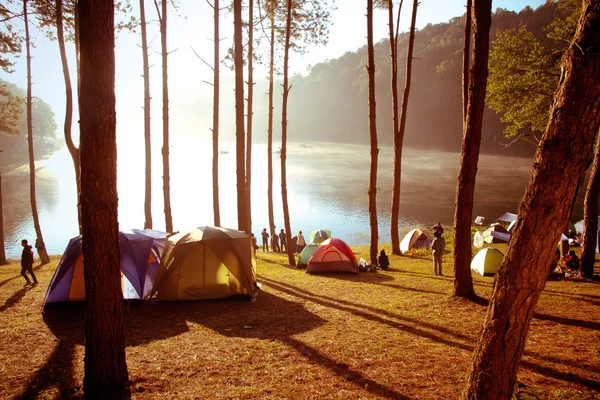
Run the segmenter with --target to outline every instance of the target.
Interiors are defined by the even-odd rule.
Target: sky
[[[205,133],[211,125],[212,111],[212,87],[202,81],[212,82],[212,70],[196,57],[194,51],[208,63],[213,57],[213,23],[212,8],[204,1],[180,0],[178,10],[170,10],[168,17],[169,77],[170,104],[173,131],[189,131],[191,125],[201,125]],[[116,44],[117,133],[122,137],[128,132],[143,130],[143,85],[139,28],[137,32],[122,32],[118,34]],[[290,67],[292,73],[306,74],[311,65],[341,56],[348,51],[354,51],[366,44],[366,0],[336,0],[332,18],[329,41],[326,46],[309,48],[304,56],[291,55]],[[57,125],[61,127],[64,116],[64,84],[57,43],[50,41],[34,25],[31,34],[35,47],[32,51],[33,94],[48,103],[56,113]],[[151,44],[151,82],[153,127],[155,132],[159,132],[161,117],[160,110],[161,104],[160,42],[154,4],[146,1],[146,12],[149,22],[149,40]],[[420,0],[417,17],[417,28],[422,28],[428,24],[445,22],[464,13],[466,0]],[[222,11],[221,24],[221,53],[223,56],[232,44],[232,15]],[[493,0],[493,9],[502,8],[518,11],[527,6],[535,8],[546,0]],[[26,86],[26,75],[25,56],[17,59],[13,74],[0,73],[0,78],[13,82],[22,87]],[[377,41],[387,36],[387,11],[375,11],[374,20],[374,36]],[[408,31],[412,2],[407,0],[403,4],[400,31]],[[72,77],[75,69],[73,45],[68,45]],[[266,70],[259,66],[255,69],[255,79],[266,78]],[[233,96],[227,88],[228,93],[222,93],[223,102],[233,102]],[[134,1],[134,14],[139,14],[138,2]],[[233,74],[228,69],[222,68],[224,77]]]

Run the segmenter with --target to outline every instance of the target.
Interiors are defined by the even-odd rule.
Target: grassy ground
[[[419,251],[407,256],[390,256],[391,268],[387,271],[349,275],[312,276],[287,266],[284,255],[258,253],[258,274],[263,289],[255,302],[227,300],[183,303],[127,305],[125,309],[127,356],[133,398],[140,399],[350,399],[390,398],[397,399],[456,399],[464,385],[474,347],[485,317],[486,305],[452,299],[452,277],[433,277],[429,252]],[[0,269],[0,398],[78,398],[82,396],[83,360],[83,308],[79,306],[54,309],[42,313],[41,303],[59,258],[53,258],[51,265],[35,268],[41,285],[25,288],[16,262]],[[528,338],[519,374],[515,399],[600,399],[600,283],[587,281],[549,281],[540,299]],[[494,278],[474,276],[476,292],[486,300],[490,297]],[[368,247],[355,247],[357,257],[368,259]],[[445,274],[451,274],[449,253],[445,258]]]

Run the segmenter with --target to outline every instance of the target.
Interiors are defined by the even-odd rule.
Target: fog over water
[[[369,244],[368,198],[369,146],[328,143],[290,143],[287,148],[288,194],[292,233],[322,228],[331,230],[334,237],[341,238],[351,245]],[[403,154],[400,227],[401,234],[417,226],[429,228],[437,221],[452,225],[455,194],[460,154],[406,148]],[[210,143],[187,138],[174,140],[171,150],[171,200],[175,230],[182,231],[193,227],[213,224],[212,189],[212,148]],[[71,237],[78,235],[76,188],[71,158],[66,148],[37,163],[37,200],[43,236],[50,254],[61,254]],[[482,155],[479,160],[473,217],[483,215],[489,224],[506,211],[516,212],[530,178],[532,167],[532,159]],[[8,258],[18,258],[21,251],[20,240],[26,238],[33,242],[35,237],[29,200],[29,170],[25,167],[4,169],[2,178],[4,205],[5,242]],[[144,170],[143,151],[124,151],[122,144],[119,148],[118,173],[119,213],[120,230],[144,227]],[[254,144],[252,160],[252,227],[256,236],[268,224],[267,195],[267,144]],[[220,201],[222,226],[237,228],[234,143],[223,143],[220,147]],[[389,226],[392,180],[393,152],[389,146],[380,149],[377,200],[380,242],[389,242]],[[154,229],[164,230],[161,159],[156,156],[153,160],[153,213]],[[283,228],[283,214],[281,206],[280,156],[274,152],[274,211],[277,230]],[[573,221],[582,219],[583,189],[574,210]],[[279,143],[272,147],[278,152]]]

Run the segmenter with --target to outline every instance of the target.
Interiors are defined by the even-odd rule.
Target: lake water
[[[292,233],[301,230],[305,233],[318,228],[330,229],[334,237],[341,238],[351,245],[369,244],[368,198],[369,146],[326,143],[291,143],[288,147],[288,195]],[[452,224],[460,154],[421,150],[405,149],[403,156],[400,220],[400,234],[418,226],[429,227],[435,223]],[[181,231],[197,226],[212,225],[212,148],[210,143],[192,139],[180,140],[171,147],[171,195],[174,229]],[[76,187],[71,159],[66,148],[37,163],[37,198],[42,232],[50,255],[62,253],[71,237],[78,235]],[[516,212],[531,175],[532,159],[480,156],[476,186],[473,218],[481,214],[489,224],[505,212]],[[28,166],[3,169],[4,220],[7,257],[16,258],[21,255],[20,239],[27,238],[32,243],[35,239],[29,199]],[[143,150],[137,142],[130,145],[119,143],[118,180],[120,230],[143,228],[144,176]],[[263,227],[268,227],[267,191],[267,157],[266,144],[254,144],[253,149],[252,192],[253,231],[257,236]],[[233,143],[224,143],[221,148],[220,163],[220,201],[222,226],[237,228],[235,172],[235,148]],[[389,227],[393,156],[392,149],[384,147],[380,151],[377,201],[380,242],[389,242]],[[154,229],[164,230],[161,158],[157,147],[153,161],[153,213]],[[280,155],[274,152],[274,211],[277,230],[283,227],[283,213],[281,208]],[[580,192],[572,220],[582,219],[583,190]]]

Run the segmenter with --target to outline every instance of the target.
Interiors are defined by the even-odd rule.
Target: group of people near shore
[[[287,237],[284,229],[281,229],[279,233],[273,233],[272,237],[267,231],[267,228],[264,228],[261,233],[262,245],[262,252],[287,252],[288,245],[287,242]],[[306,246],[306,242],[301,230],[296,236],[296,253],[300,254]],[[253,246],[254,252],[260,248],[257,243],[257,239],[252,233]],[[271,238],[270,245],[269,242],[269,238]]]

